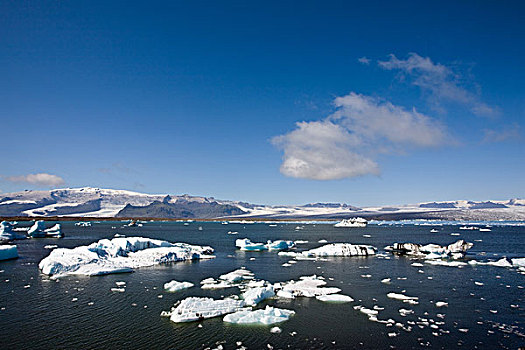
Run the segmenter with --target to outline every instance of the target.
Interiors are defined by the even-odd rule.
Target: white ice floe
[[[325,239],[321,239],[317,242],[319,243],[323,243],[321,244],[327,243],[329,242]]]
[[[381,283],[388,284],[392,283],[391,282],[391,278],[385,278],[381,280]]]
[[[443,307],[448,306],[448,303],[443,301],[437,301],[435,304],[436,307]]]
[[[387,297],[393,299],[400,300],[404,302],[412,300],[413,301],[417,301],[418,299],[418,297],[405,296],[407,295],[391,292],[387,294]]]
[[[18,254],[17,247],[16,245],[0,245],[0,260],[6,260],[18,258]]]
[[[525,267],[525,258],[515,258],[511,259],[513,266],[520,267]]]
[[[292,241],[288,241],[282,240],[272,241],[268,240],[266,244],[264,243],[255,243],[251,242],[247,237],[243,239],[236,239],[236,246],[241,250],[245,251],[249,251],[282,250],[289,249],[295,246],[295,243]]]
[[[203,259],[214,258],[212,247],[198,246],[181,243],[172,243],[165,241],[139,237],[122,238],[104,239],[86,246],[80,246],[72,249],[62,248],[54,249],[49,255],[40,262],[39,267],[44,274],[57,276],[72,274],[93,276],[112,273],[129,272],[136,268],[184,260]]]
[[[271,333],[276,334],[280,334],[282,331],[282,329],[278,327],[272,327],[270,330]]]
[[[160,316],[169,316],[171,321],[176,323],[183,322],[190,322],[224,315],[230,313],[240,311],[245,305],[243,300],[236,300],[230,299],[216,300],[211,298],[195,297],[190,297],[183,300],[177,305],[177,304],[168,312],[162,312]]]
[[[328,257],[340,257],[363,256],[375,255],[376,249],[375,247],[368,245],[358,245],[347,243],[333,243],[309,250],[301,252],[280,252],[279,255],[284,256],[291,256],[297,259],[305,258]]]
[[[505,258],[501,258],[501,259],[497,261],[493,261],[483,262],[475,260],[470,260],[469,263],[471,265],[486,265],[498,267],[512,267],[513,265],[509,260]]]
[[[375,316],[379,313],[378,310],[369,309],[364,307],[360,305],[356,305],[358,306],[354,306],[354,309],[359,310],[360,312],[365,314],[369,316],[369,317],[374,316]]]
[[[456,267],[460,267],[468,265],[467,263],[458,261],[439,260],[435,259],[432,260],[425,260],[424,262],[431,265],[442,266]]]
[[[324,295],[316,296],[316,300],[317,299],[324,302],[343,303],[350,302],[354,301],[354,299],[347,295],[337,294],[332,294],[328,295]]]
[[[243,310],[233,313],[226,315],[223,319],[224,322],[239,324],[262,324],[267,325],[284,322],[288,320],[290,316],[296,313],[292,310],[275,308],[267,305],[265,309],[253,310]]]
[[[181,282],[174,280],[171,281],[164,284],[164,289],[169,292],[174,292],[185,289],[190,288],[194,286],[193,283],[187,282]]]
[[[251,271],[241,268],[228,273],[222,275],[216,280],[212,278],[208,278],[201,281],[201,289],[221,289],[238,286],[242,283],[246,281],[250,281],[254,279],[254,275]]]
[[[45,244],[44,249],[50,249],[50,250],[54,249],[58,247],[57,245],[46,245]]]
[[[266,286],[262,287],[258,287],[250,288],[241,295],[244,300],[246,305],[252,306],[256,306],[260,302],[271,297],[275,296],[275,294],[273,286]]]
[[[323,287],[327,283],[320,277],[314,275],[312,276],[306,276],[300,277],[299,281],[294,281],[282,282],[279,287],[275,287],[278,289],[277,294],[278,297],[286,298],[307,297],[314,297],[322,295],[334,294],[340,292],[340,289],[335,287]]]
[[[385,250],[389,250],[394,252],[403,254],[421,256],[426,255],[426,259],[435,258],[451,257],[453,253],[455,258],[459,258],[465,255],[467,250],[471,248],[474,244],[459,239],[458,241],[447,246],[442,246],[435,244],[430,244],[424,245],[412,243],[395,243],[391,246],[385,247]]]

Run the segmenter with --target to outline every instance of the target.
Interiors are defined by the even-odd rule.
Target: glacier
[[[48,256],[40,261],[39,268],[45,274],[55,277],[66,275],[82,275],[91,276],[115,273],[130,272],[136,268],[177,261],[214,258],[213,248],[206,246],[198,246],[181,243],[172,243],[165,241],[141,237],[128,237],[124,238],[103,239],[86,246],[81,246],[74,248],[59,248],[52,250]]]

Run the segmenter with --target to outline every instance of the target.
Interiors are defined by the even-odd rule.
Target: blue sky
[[[225,2],[43,1],[7,1],[0,4],[0,116],[2,136],[0,179],[0,191],[89,186],[135,190],[141,192],[203,195],[268,204],[299,204],[311,202],[345,202],[359,206],[459,199],[504,199],[525,196],[525,149],[524,144],[525,81],[525,5],[519,2],[460,1],[414,2]]]

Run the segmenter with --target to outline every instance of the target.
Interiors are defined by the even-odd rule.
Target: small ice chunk
[[[405,301],[406,300],[411,300],[415,301],[418,300],[418,297],[405,296],[407,295],[391,292],[387,294],[387,297],[393,299]]]
[[[343,303],[350,302],[354,301],[354,299],[347,295],[339,294],[332,294],[328,295],[324,295],[316,296],[316,300],[317,299],[324,302]]]
[[[174,280],[171,281],[164,284],[164,289],[169,292],[174,292],[185,289],[190,288],[194,286],[194,284],[189,282],[181,282]]]
[[[241,310],[244,306],[244,301],[242,300],[225,299],[221,300],[216,300],[211,298],[195,297],[190,297],[183,300],[175,307],[170,312],[170,320],[175,323],[184,322],[190,322],[219,316]]]
[[[266,306],[266,308],[252,311],[253,310],[242,310],[226,315],[223,319],[224,322],[240,324],[263,324],[267,325],[272,324],[283,322],[288,320],[290,316],[296,313],[292,310],[275,308],[270,306]]]
[[[448,306],[448,303],[443,301],[437,301],[435,304],[436,307],[443,307]]]
[[[259,287],[251,288],[244,292],[242,296],[244,300],[246,305],[252,306],[256,306],[260,302],[271,297],[275,296],[275,294],[273,286],[267,286],[263,287]]]
[[[325,239],[321,239],[317,242],[320,243],[324,243],[322,244],[327,243],[329,242]]]
[[[271,333],[276,334],[280,334],[282,332],[281,328],[277,327],[272,327],[270,330]]]
[[[391,278],[385,278],[381,280],[381,283],[388,284],[392,283],[391,282]]]

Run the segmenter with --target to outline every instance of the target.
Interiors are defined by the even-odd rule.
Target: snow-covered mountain
[[[275,206],[259,205],[236,201],[218,200],[212,197],[204,197],[184,195],[146,194],[129,191],[86,187],[59,189],[47,191],[27,191],[4,194],[0,195],[0,217],[27,216],[31,217],[46,216],[95,217],[207,218],[222,218],[226,217],[280,219],[337,219],[358,216],[369,218],[390,220],[410,219],[477,220],[525,220],[525,199],[513,199],[505,201],[486,201],[482,202],[466,201],[428,202],[409,205],[360,208],[346,204],[332,203],[315,203],[297,206]]]

